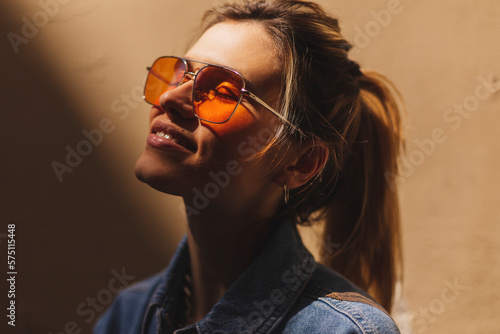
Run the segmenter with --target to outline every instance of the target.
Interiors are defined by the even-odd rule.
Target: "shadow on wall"
[[[21,30],[21,15],[2,1],[0,5],[0,34],[3,38],[0,49],[0,86],[2,105],[1,119],[2,185],[0,247],[2,254],[7,252],[7,226],[15,223],[15,296],[9,300],[2,298],[2,309],[6,310],[11,300],[15,301],[15,327],[9,326],[3,317],[0,333],[78,333],[89,333],[95,321],[103,312],[120,289],[159,270],[167,264],[171,254],[162,254],[153,248],[141,228],[141,223],[149,218],[138,212],[109,177],[113,171],[104,162],[106,157],[98,152],[85,158],[74,174],[60,183],[55,175],[51,165],[68,143],[76,143],[81,139],[83,126],[77,116],[82,111],[65,96],[65,89],[51,73],[40,45],[34,40],[16,55],[6,37],[9,32]],[[6,271],[2,269],[2,292],[6,292]],[[7,266],[2,255],[2,268]]]

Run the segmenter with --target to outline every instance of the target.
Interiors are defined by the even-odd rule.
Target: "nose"
[[[192,97],[193,81],[189,81],[173,89],[169,90],[165,92],[160,96],[159,101],[160,106],[165,113],[171,118],[175,118],[192,119],[196,118],[194,114],[192,101]]]

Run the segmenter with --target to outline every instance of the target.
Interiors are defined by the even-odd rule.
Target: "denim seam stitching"
[[[317,300],[319,300],[345,315],[355,323],[362,332],[368,334],[373,333],[377,333],[369,321],[364,317],[360,310],[353,306],[349,303],[344,301],[338,300],[331,298],[327,298],[321,297]]]

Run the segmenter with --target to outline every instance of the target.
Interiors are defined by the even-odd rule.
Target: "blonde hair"
[[[206,12],[204,18],[204,30],[223,21],[255,21],[262,25],[274,42],[280,61],[284,64],[281,81],[283,86],[278,106],[284,116],[309,136],[303,138],[284,122],[271,145],[289,145],[294,141],[320,141],[329,148],[330,156],[324,168],[312,183],[291,191],[286,213],[300,224],[309,224],[317,217],[325,222],[325,240],[343,245],[336,251],[325,250],[324,262],[370,293],[387,310],[391,309],[395,284],[401,272],[401,256],[398,199],[396,189],[385,180],[385,175],[397,174],[397,158],[403,145],[403,138],[401,126],[401,106],[399,95],[394,87],[383,75],[362,69],[346,55],[352,46],[342,37],[337,19],[329,17],[319,5],[312,2],[296,0],[245,0],[221,5]]]

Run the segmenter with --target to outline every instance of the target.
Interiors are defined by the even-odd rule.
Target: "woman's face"
[[[265,144],[280,121],[276,116],[250,99],[244,99],[229,121],[221,124],[206,123],[193,116],[192,95],[193,80],[163,94],[160,98],[160,107],[152,107],[150,114],[150,132],[144,152],[136,164],[136,175],[142,181],[163,192],[182,196],[186,199],[203,196],[211,201],[249,201],[260,194],[276,194],[280,187],[273,183],[276,167],[269,169],[276,157],[271,151],[261,159],[248,160]],[[246,81],[246,88],[270,105],[274,107],[280,90],[279,73],[280,66],[270,38],[257,23],[237,23],[230,22],[218,24],[207,30],[184,57],[191,59],[232,68],[242,74]],[[166,133],[179,142],[180,146],[167,139],[157,136],[161,132]],[[194,63],[195,70],[203,65]]]

